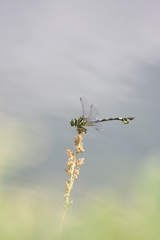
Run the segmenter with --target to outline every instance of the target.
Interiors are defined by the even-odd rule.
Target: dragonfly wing
[[[89,116],[89,111],[90,113],[89,106],[87,100],[83,97],[80,98],[82,109],[82,114],[84,118],[85,116],[85,118]]]
[[[95,129],[99,131],[103,131],[103,127],[102,123],[98,122],[96,122],[98,119],[100,112],[98,106],[96,104],[92,104],[90,107],[89,121],[93,123],[92,124],[95,128]]]
[[[99,113],[100,113],[97,105],[96,104],[92,104],[90,107],[89,119],[92,121],[94,121],[98,120]]]
[[[95,128],[97,131],[101,131],[102,132],[103,131],[103,127],[102,123],[99,122],[95,124]]]

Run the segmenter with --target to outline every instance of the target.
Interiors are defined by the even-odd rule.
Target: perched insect
[[[87,101],[85,98],[80,98],[81,103],[82,107],[82,116],[78,117],[80,118],[75,118],[70,120],[70,125],[72,126],[76,126],[78,131],[78,133],[85,132],[86,134],[87,130],[84,126],[94,126],[96,130],[101,131],[103,131],[103,127],[101,123],[102,122],[116,120],[122,121],[124,124],[128,124],[130,121],[134,119],[134,117],[126,117],[128,118],[116,117],[110,118],[98,119],[99,114],[99,110],[97,106],[98,105],[92,104],[89,109]]]

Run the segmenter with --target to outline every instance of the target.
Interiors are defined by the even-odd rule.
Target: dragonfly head
[[[75,126],[76,122],[75,119],[71,119],[70,121],[70,125],[73,126]]]

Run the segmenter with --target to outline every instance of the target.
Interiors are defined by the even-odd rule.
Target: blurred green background
[[[0,44],[0,239],[86,239],[107,239],[159,239],[159,182],[160,130],[159,124],[160,114],[159,108],[160,98],[159,90],[160,86],[160,2],[156,0],[142,1],[75,1],[68,0],[38,1],[8,1],[0,1],[0,27],[1,31]],[[68,208],[61,234],[58,233],[63,213],[65,186],[68,177],[65,171],[67,159],[66,148],[74,149],[74,138],[76,131],[74,127],[70,127],[69,120],[81,116],[80,96],[88,99],[89,104],[96,103],[100,110],[100,118],[113,117],[136,117],[128,126],[118,121],[104,123],[104,132],[98,132],[92,127],[88,127],[88,131],[83,140],[85,151],[83,155],[85,164],[81,167],[79,177],[75,182],[71,194],[72,205]]]
[[[30,186],[30,189],[18,188],[12,189],[12,191],[3,188],[1,183],[0,198],[1,213],[0,216],[0,238],[3,239],[73,239],[95,239],[99,238],[104,239],[108,238],[111,239],[153,239],[158,240],[160,233],[159,223],[160,219],[160,177],[159,173],[160,169],[159,159],[159,155],[154,155],[145,160],[141,166],[136,172],[133,179],[129,193],[125,198],[121,197],[106,187],[99,187],[91,190],[82,198],[75,197],[75,201],[67,210],[62,229],[63,230],[59,231],[63,213],[63,209],[60,203],[62,199],[59,199],[59,203],[56,202],[54,198],[57,193],[49,192],[41,186],[37,187],[34,185]],[[76,189],[76,181],[75,183],[73,191]]]

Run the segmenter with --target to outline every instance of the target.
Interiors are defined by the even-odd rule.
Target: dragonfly
[[[117,120],[121,121],[125,124],[127,124],[136,117],[126,117],[128,118],[120,117],[116,117],[99,119],[99,109],[97,105],[95,104],[93,104],[89,107],[87,100],[83,97],[81,97],[80,100],[82,108],[82,116],[81,116],[78,118],[74,118],[70,120],[70,125],[73,126],[77,127],[78,134],[79,133],[83,133],[81,132],[87,133],[87,129],[84,127],[89,126],[94,126],[96,130],[101,131],[103,131],[103,127],[102,122],[109,121]]]

